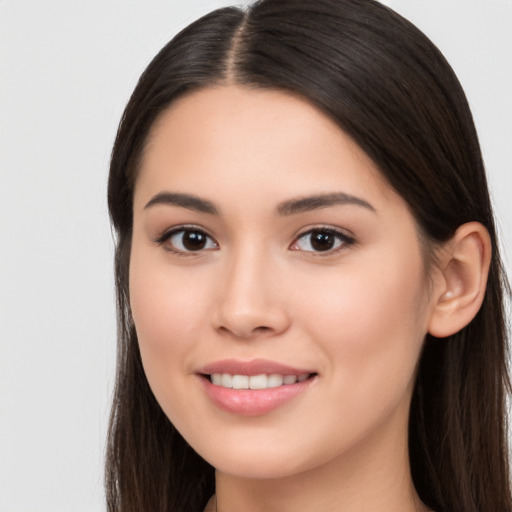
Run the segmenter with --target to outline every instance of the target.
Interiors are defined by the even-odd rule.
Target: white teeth
[[[232,386],[232,375],[228,374],[222,374],[221,379],[221,386],[228,388],[231,388]]]
[[[283,377],[283,384],[287,385],[291,384],[295,384],[293,383],[297,382],[297,377],[294,375],[287,375]]]
[[[240,389],[264,389],[278,387],[282,385],[289,385],[304,381],[309,377],[309,373],[298,375],[292,375],[270,374],[271,375],[262,374],[251,376],[237,374],[237,375],[215,373],[211,375],[211,381],[213,384],[227,388]]]
[[[234,375],[232,378],[232,385],[233,389],[248,389],[249,387],[249,377],[245,375]]]
[[[252,389],[264,389],[268,387],[267,384],[268,377],[264,374],[260,374],[262,375],[258,375],[249,377],[249,388]]]
[[[277,387],[282,385],[283,383],[283,376],[278,374],[273,374],[268,376],[268,387],[272,388],[273,387]]]

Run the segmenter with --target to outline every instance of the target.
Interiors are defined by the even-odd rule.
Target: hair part
[[[107,502],[109,512],[201,511],[214,490],[214,470],[190,448],[161,410],[150,389],[143,370],[136,334],[130,312],[128,281],[133,212],[133,193],[144,149],[156,120],[176,99],[195,90],[227,84],[283,90],[305,98],[334,120],[373,160],[389,184],[405,199],[428,247],[447,241],[459,226],[470,221],[480,221],[490,233],[493,250],[487,289],[481,310],[466,328],[444,340],[427,336],[419,364],[409,420],[409,451],[413,480],[420,498],[436,512],[459,510],[467,512],[512,511],[504,401],[510,388],[506,364],[507,352],[503,297],[506,284],[498,247],[482,157],[471,113],[459,81],[440,52],[415,26],[375,0],[261,0],[247,9],[225,8],[214,11],[188,26],[160,51],[142,75],[123,114],[112,153],[108,192],[109,213],[118,238],[115,258],[118,317],[118,363],[107,450],[106,473]]]

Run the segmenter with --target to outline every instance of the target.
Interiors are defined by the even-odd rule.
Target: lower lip
[[[266,414],[289,402],[307,389],[315,378],[311,377],[304,381],[293,384],[283,385],[277,387],[257,390],[245,389],[239,390],[215,385],[202,375],[201,378],[206,392],[215,405],[228,412],[246,416],[256,416]]]

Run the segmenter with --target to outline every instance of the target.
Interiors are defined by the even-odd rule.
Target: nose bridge
[[[252,239],[236,245],[225,260],[221,278],[220,295],[215,316],[216,328],[240,338],[249,338],[259,334],[274,334],[284,331],[288,323],[286,308],[278,293],[278,284],[276,280],[276,262],[264,245],[256,243]]]

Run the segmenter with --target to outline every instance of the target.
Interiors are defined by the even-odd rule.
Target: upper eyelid
[[[199,231],[203,233],[213,240],[218,243],[215,237],[205,228],[201,226],[193,224],[182,224],[178,225],[164,229],[153,241],[158,242],[167,239],[174,234],[184,231],[190,230],[191,231]]]
[[[344,228],[332,226],[327,224],[317,224],[303,228],[296,233],[293,239],[293,242],[301,237],[314,231],[323,230],[354,240],[355,240],[355,236],[351,231]]]

